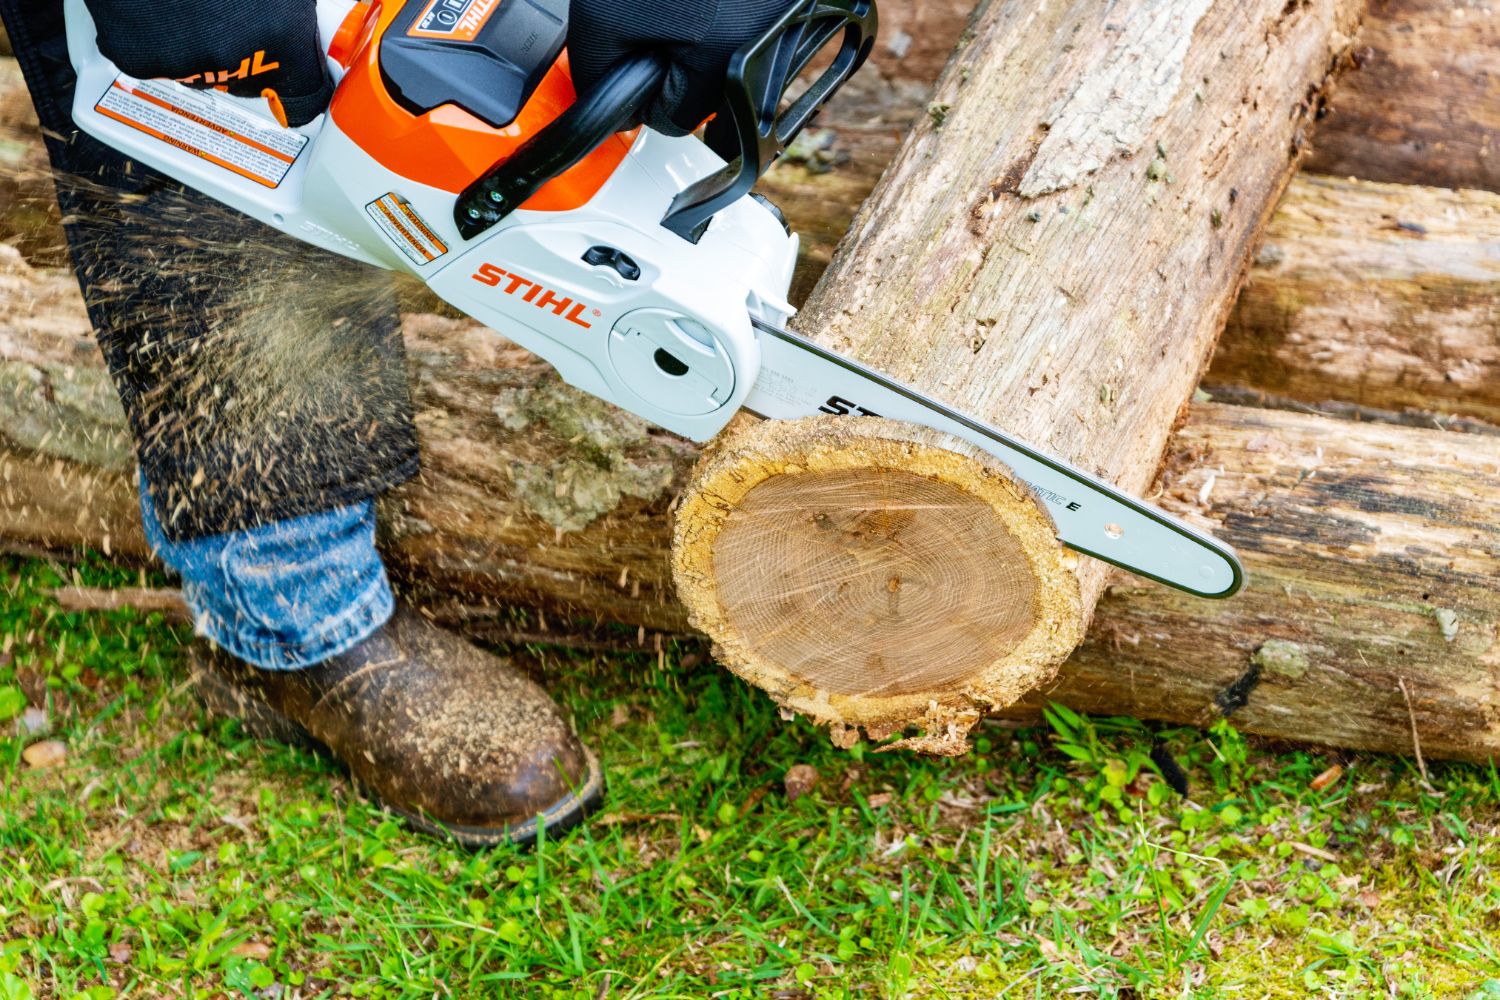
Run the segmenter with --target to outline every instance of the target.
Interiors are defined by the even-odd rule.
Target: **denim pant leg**
[[[194,613],[196,630],[236,657],[265,669],[286,670],[305,668],[350,649],[380,627],[393,613],[393,596],[381,558],[374,545],[375,519],[373,502],[368,501],[232,532],[171,543],[166,537],[148,491],[142,481],[142,511],[148,541],[161,559],[181,576],[184,596]]]

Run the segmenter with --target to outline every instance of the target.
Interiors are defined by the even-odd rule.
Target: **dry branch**
[[[178,622],[191,621],[191,612],[180,590],[175,588],[128,587],[116,588],[97,588],[78,586],[55,588],[49,594],[63,611],[74,612],[116,611],[127,609],[146,612],[159,611]]]

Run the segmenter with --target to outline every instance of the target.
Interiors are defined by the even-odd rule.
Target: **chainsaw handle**
[[[637,124],[647,103],[657,94],[667,76],[668,64],[663,56],[643,53],[619,64],[605,79],[522,145],[513,155],[491,167],[459,194],[453,214],[460,235],[466,240],[474,238],[515,210],[545,184],[576,164],[610,137]]]
[[[696,244],[712,215],[743,197],[844,82],[862,65],[873,47],[878,24],[875,0],[799,0],[760,37],[739,50],[729,63],[723,107],[705,129],[705,142],[728,163],[723,169],[692,184],[676,196],[661,223],[666,229]],[[781,105],[798,78],[815,57],[831,46],[834,50],[832,62],[783,111]]]

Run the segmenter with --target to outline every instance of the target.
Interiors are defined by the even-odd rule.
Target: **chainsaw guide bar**
[[[762,335],[761,374],[744,407],[768,419],[789,419],[819,413],[879,416],[912,422],[961,437],[992,455],[1030,487],[1056,524],[1059,540],[1074,550],[1202,598],[1225,598],[1240,590],[1245,572],[1234,552],[1218,541],[1055,458],[853,360],[826,349],[791,331],[756,321],[756,329]]]

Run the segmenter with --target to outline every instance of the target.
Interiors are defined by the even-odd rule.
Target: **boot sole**
[[[418,831],[453,840],[464,847],[477,848],[507,844],[523,847],[533,845],[544,827],[549,834],[562,832],[577,826],[602,803],[604,787],[603,772],[595,753],[583,746],[587,764],[586,781],[565,798],[526,822],[498,828],[451,824],[392,805],[356,780],[362,794]],[[215,675],[194,665],[190,679],[200,703],[211,714],[236,720],[254,738],[303,747],[334,760],[347,770],[338,756],[297,722]]]

